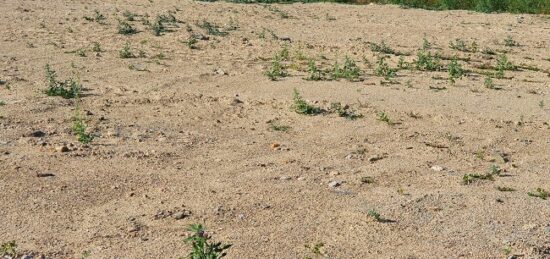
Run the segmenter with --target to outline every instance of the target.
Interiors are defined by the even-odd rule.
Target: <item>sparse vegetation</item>
[[[129,35],[137,33],[137,28],[136,30],[133,26],[128,23],[124,21],[119,21],[119,23],[117,29],[119,34],[125,35]]]
[[[458,50],[464,52],[470,52],[474,53],[478,51],[478,46],[475,40],[470,43],[468,43],[461,39],[455,39],[454,43],[452,40],[449,44],[449,47],[452,49]]]
[[[128,43],[127,42],[119,52],[119,57],[124,59],[129,58],[134,58],[136,57],[135,54],[133,54]]]
[[[225,257],[227,253],[226,251],[231,247],[231,244],[224,244],[220,242],[210,242],[211,236],[206,233],[202,225],[198,224],[191,224],[187,230],[191,232],[191,236],[187,237],[185,240],[186,242],[191,244],[191,250],[186,258],[191,259],[217,259]]]
[[[491,77],[489,76],[487,76],[484,80],[484,86],[489,89],[495,89],[495,86]]]
[[[509,187],[505,187],[499,186],[495,188],[498,189],[496,190],[503,192],[512,192],[516,190],[514,189]]]
[[[379,212],[378,212],[374,209],[369,209],[367,213],[367,215],[373,219],[378,222],[382,222],[383,220],[383,219],[380,214]]]
[[[513,47],[520,46],[519,43],[516,42],[511,36],[507,36],[507,37],[504,41],[504,45],[508,47]]]
[[[225,36],[229,33],[220,30],[220,27],[216,25],[205,20],[204,19],[201,23],[197,24],[197,26],[205,30],[207,34],[215,36]]]
[[[103,24],[104,20],[106,19],[104,15],[99,12],[98,10],[94,10],[94,15],[92,16],[84,16],[84,20],[96,22],[102,24]]]
[[[378,120],[386,123],[390,125],[394,124],[393,123],[389,117],[384,111],[381,111],[377,113],[377,118]]]
[[[387,54],[395,54],[396,52],[383,41],[379,44],[373,43],[369,43],[369,48],[370,46],[371,51],[376,52]]]
[[[547,191],[541,188],[537,188],[535,191],[529,192],[528,193],[529,196],[533,197],[537,197],[542,199],[545,200],[550,197],[550,192]]]
[[[428,51],[421,50],[417,52],[417,58],[415,61],[416,68],[420,70],[433,71],[439,70],[440,68],[440,62],[438,57],[433,55]]]
[[[77,135],[77,140],[82,143],[86,144],[90,142],[94,139],[94,137],[86,132],[87,128],[87,127],[82,118],[79,107],[77,106],[75,110],[75,115],[73,118],[73,124],[72,128],[73,134]]]
[[[298,90],[295,88],[293,91],[293,103],[292,108],[295,112],[299,114],[310,115],[320,114],[322,111],[322,109],[318,107],[311,105],[306,101],[302,98]]]
[[[46,78],[47,88],[45,92],[47,96],[60,96],[66,99],[77,98],[80,93],[81,87],[74,79],[70,79],[63,81],[58,81],[56,72],[52,69],[49,64],[46,64],[45,69],[45,74]]]
[[[305,247],[310,250],[310,251],[313,255],[313,257],[308,256],[307,255],[305,259],[316,259],[322,257],[324,254],[322,250],[323,246],[324,248],[324,243],[320,242],[313,245],[313,246],[306,244]]]
[[[458,62],[456,58],[453,58],[449,64],[447,68],[450,82],[454,84],[456,79],[463,77],[464,71],[462,67]]]
[[[18,247],[15,241],[8,241],[10,242],[3,243],[1,244],[0,249],[0,254],[2,258],[17,258],[18,256],[17,247]]]
[[[495,76],[498,78],[503,78],[504,76],[504,71],[507,70],[515,70],[516,68],[510,61],[509,63],[507,56],[504,54],[502,54],[498,56],[497,61],[496,71]]]
[[[395,69],[390,68],[388,64],[385,62],[385,58],[382,56],[378,58],[377,65],[375,69],[375,73],[377,76],[381,76],[388,80],[394,77],[395,77],[396,74]]]
[[[281,63],[281,59],[279,55],[277,53],[272,59],[270,68],[265,73],[267,77],[273,81],[275,81],[282,77],[288,76],[287,75],[287,73],[284,67]]]
[[[346,56],[345,58],[343,67],[340,67],[339,63],[336,61],[333,67],[331,75],[333,79],[337,79],[344,78],[349,80],[350,81],[355,81],[359,79],[360,74],[360,70],[358,66],[356,65],[355,61],[350,58]]]
[[[309,74],[306,80],[318,81],[323,79],[323,73],[316,65],[314,60],[310,59],[308,62],[308,72]]]
[[[362,115],[360,114],[358,114],[350,109],[350,107],[346,105],[342,105],[341,103],[332,103],[331,106],[331,110],[337,114],[338,114],[339,117],[342,117],[350,120],[354,120],[362,117]]]

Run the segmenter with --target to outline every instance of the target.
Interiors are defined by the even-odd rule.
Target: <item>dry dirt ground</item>
[[[550,200],[527,195],[539,188],[550,191],[550,20],[548,16],[473,13],[466,11],[439,12],[373,5],[356,6],[332,4],[250,5],[167,0],[157,1],[26,1],[2,0],[0,18],[0,198],[0,242],[15,240],[21,253],[52,258],[176,258],[187,255],[190,246],[183,242],[188,224],[201,222],[216,240],[233,244],[227,258],[435,258],[503,258],[512,254],[526,258],[550,258]],[[387,54],[386,62],[394,69],[401,55],[405,62],[413,62],[424,38],[431,43],[429,51],[443,56],[441,71],[400,70],[389,81],[375,74],[377,54],[368,44],[384,42],[399,54]],[[341,65],[347,55],[362,70],[359,80],[307,81],[307,57],[315,60],[318,67],[329,70],[337,60]],[[83,85],[81,101],[46,96],[45,65],[49,63],[60,79],[77,78]],[[292,111],[292,89],[296,88],[309,103],[329,110],[331,102],[340,102],[364,117],[350,121],[331,111],[311,117]],[[506,56],[518,68],[492,80],[496,89],[484,87],[485,74],[493,73],[498,56],[480,52],[489,48]],[[282,63],[289,75],[272,82],[266,75],[273,56],[286,47],[290,58]],[[93,142],[81,145],[71,130],[78,102]],[[178,20],[156,37],[142,21],[170,12]],[[451,85],[446,66],[455,54],[467,73]],[[137,15],[131,23],[139,32],[123,36],[116,31],[125,10]],[[449,48],[449,42],[458,38],[479,45],[475,54]],[[463,184],[463,175],[472,173],[494,177]],[[121,59],[118,54],[126,42],[137,58]],[[186,43],[192,34],[202,34],[193,50]],[[218,28],[224,35],[209,35],[202,22],[212,23],[211,34]],[[324,244],[318,255],[304,245]],[[506,46],[504,42],[510,36],[519,46]],[[96,9],[106,20],[94,22]],[[91,51],[94,41],[100,44],[101,52]],[[389,123],[380,120],[380,111],[388,115]],[[380,222],[372,218],[373,210],[381,215]]]

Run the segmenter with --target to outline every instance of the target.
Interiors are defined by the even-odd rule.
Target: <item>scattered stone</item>
[[[43,137],[47,134],[46,133],[40,130],[36,130],[38,131],[34,131],[28,135],[31,137],[35,137],[40,138],[38,137]]]
[[[382,159],[385,157],[381,155],[376,154],[378,155],[376,155],[370,156],[368,159],[368,161],[372,163]]]
[[[68,152],[70,151],[68,147],[65,145],[58,145],[60,146],[56,146],[55,149],[58,152]]]
[[[140,228],[137,224],[133,224],[132,226],[128,228],[128,232],[136,232],[140,230]]]
[[[183,210],[181,211],[175,212],[172,216],[174,219],[179,220],[190,216],[191,214],[192,213],[188,210]]]
[[[287,36],[282,36],[278,38],[280,39],[278,40],[285,41],[286,41],[290,43],[292,42],[291,38]]]
[[[444,170],[445,170],[445,168],[441,166],[437,165],[435,165],[430,168],[435,171],[440,172]]]
[[[329,182],[328,186],[331,188],[335,188],[341,185],[342,183],[342,181],[335,180],[330,182]]]
[[[270,146],[272,150],[276,150],[280,149],[280,144],[278,143],[272,143]]]
[[[287,176],[282,176],[278,179],[283,180],[291,180],[291,177]]]
[[[220,75],[229,75],[223,70],[218,68],[214,70],[214,73]]]
[[[328,174],[331,176],[335,176],[340,175],[340,173],[336,171],[333,171]]]

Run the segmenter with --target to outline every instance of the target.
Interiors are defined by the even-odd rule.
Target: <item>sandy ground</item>
[[[0,117],[0,242],[16,241],[22,254],[55,258],[176,258],[187,255],[186,228],[191,223],[203,223],[215,240],[233,244],[227,258],[482,258],[504,258],[513,254],[525,258],[550,258],[550,201],[527,195],[540,187],[550,192],[550,20],[548,16],[473,13],[465,11],[438,12],[377,5],[357,6],[332,4],[248,5],[167,0],[157,1],[28,1],[0,0],[0,30]],[[528,67],[506,72],[504,79],[492,79],[499,90],[484,88],[484,76],[472,71],[451,85],[446,71],[399,70],[391,84],[373,73],[377,56],[367,43],[384,41],[395,50],[404,53],[405,61],[412,62],[425,37],[432,45],[431,52],[460,57],[463,67],[476,71],[485,64],[495,65],[497,56],[449,49],[449,41],[459,38],[505,54],[513,64]],[[61,79],[78,78],[84,87],[80,105],[90,134],[96,137],[89,145],[80,144],[71,132],[76,100],[45,96],[44,66],[49,63]],[[307,61],[299,56],[308,56],[327,69],[348,55],[362,70],[361,80],[304,81]],[[333,101],[343,103],[364,117],[350,121],[333,113],[311,116],[296,114],[291,108],[294,87],[311,103],[327,109]],[[290,76],[272,82],[264,75],[274,54],[282,49],[287,44],[291,59],[284,62]],[[155,36],[140,21],[147,12],[150,20],[169,11],[180,21],[160,36]],[[117,34],[117,23],[125,9],[138,15],[132,23],[140,32],[132,35]],[[463,185],[462,176],[469,173],[487,174],[493,164],[503,171],[493,179]],[[227,36],[213,36],[197,25],[205,20],[220,27]],[[142,50],[146,57],[120,59],[119,52],[127,42],[135,54]],[[184,43],[195,32],[209,37],[198,40],[193,50]],[[106,17],[102,24],[82,18],[93,15],[95,9]],[[324,243],[320,256],[304,247]],[[392,125],[376,119],[381,110],[391,118]],[[520,46],[506,47],[503,42],[510,35]],[[395,68],[399,56],[389,54],[386,62]],[[367,213],[375,209],[384,220],[377,222]],[[271,129],[272,124],[291,127],[285,132]],[[101,44],[99,55],[91,51],[93,41]],[[498,191],[497,186],[515,189],[511,192]]]

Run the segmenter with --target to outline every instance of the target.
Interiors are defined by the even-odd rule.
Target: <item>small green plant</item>
[[[197,49],[199,48],[195,45],[199,42],[198,41],[195,36],[190,36],[186,42],[184,43],[191,49]]]
[[[119,21],[119,23],[117,29],[119,34],[125,35],[129,35],[137,33],[137,31],[133,26],[128,23],[124,21]]]
[[[98,10],[94,10],[94,16],[84,16],[84,19],[88,21],[93,21],[102,24],[105,19],[106,19],[104,15],[99,12]]]
[[[334,65],[333,64],[332,77],[333,79],[337,79],[344,78],[349,80],[350,81],[355,81],[359,79],[360,74],[360,70],[358,66],[356,65],[355,61],[350,58],[346,56],[345,58],[343,67],[340,67],[339,63],[336,61]]]
[[[306,80],[318,81],[323,79],[323,75],[321,70],[317,67],[314,60],[310,59],[308,62],[308,69],[307,69],[309,74]]]
[[[504,76],[504,71],[507,70],[515,70],[516,68],[510,61],[509,63],[507,56],[504,54],[502,54],[498,56],[497,61],[496,71],[495,76],[498,78],[503,78]]]
[[[0,246],[0,254],[2,257],[3,258],[7,257],[8,258],[18,258],[17,245],[15,241],[8,241],[10,242],[2,243]]]
[[[283,77],[287,76],[287,73],[284,67],[281,63],[280,57],[276,54],[271,62],[271,65],[268,71],[266,71],[266,75],[270,80],[275,81],[280,78]]]
[[[345,118],[349,120],[354,120],[362,117],[362,115],[360,114],[358,114],[350,109],[349,106],[345,105],[344,107],[341,103],[332,103],[331,106],[331,110],[336,113],[337,113],[339,117],[341,117]]]
[[[430,49],[432,45],[427,39],[427,38],[424,37],[423,39],[422,50],[426,50]]]
[[[270,121],[269,124],[269,129],[273,131],[278,131],[285,132],[289,130],[290,130],[291,127],[290,126],[282,125],[278,123],[275,121]]]
[[[385,62],[385,58],[383,57],[379,57],[377,61],[377,65],[375,69],[375,74],[378,76],[383,76],[385,80],[388,80],[396,76],[395,70],[390,68],[388,64]]]
[[[507,37],[504,41],[504,45],[508,47],[513,47],[520,46],[520,44],[515,41],[511,36],[507,36]]]
[[[550,197],[550,192],[547,191],[541,188],[537,188],[535,191],[529,192],[528,193],[529,196],[533,197],[537,197],[542,199],[545,200]]]
[[[225,244],[218,242],[213,243],[209,241],[211,238],[205,231],[202,225],[198,224],[192,224],[186,229],[193,234],[185,239],[185,241],[191,244],[191,250],[186,258],[191,259],[217,259],[222,258],[226,256],[226,252],[231,246],[231,244]]]
[[[293,91],[293,103],[292,108],[295,112],[299,114],[310,115],[320,114],[322,111],[320,108],[309,104],[303,99],[297,89],[295,88]]]
[[[484,80],[484,86],[489,89],[495,89],[495,86],[491,77],[489,76],[487,76]]]
[[[77,140],[82,143],[86,144],[92,141],[94,137],[86,132],[87,127],[83,120],[78,105],[75,111],[75,115],[73,119],[73,124],[72,129],[73,133],[77,136]]]
[[[395,51],[390,47],[383,41],[382,40],[380,44],[372,43],[369,44],[371,51],[376,52],[387,54],[395,54]]]
[[[464,71],[461,65],[460,65],[455,56],[455,58],[452,59],[447,68],[449,74],[449,78],[450,82],[454,84],[456,79],[463,77]]]
[[[471,173],[469,174],[464,174],[462,180],[462,181],[464,185],[468,185],[476,181],[477,180],[489,180],[493,181],[494,179],[493,174],[483,174]]]
[[[164,32],[166,31],[165,26],[164,26],[162,21],[157,16],[157,18],[153,24],[152,24],[150,28],[154,36],[159,36]]]
[[[76,55],[80,57],[86,57],[86,51],[82,48],[78,49],[75,51],[75,53]]]
[[[370,184],[375,183],[375,181],[373,177],[371,176],[364,176],[360,178],[360,182],[364,184]]]
[[[102,50],[100,44],[101,43],[95,42],[92,43],[92,48],[91,48],[93,52],[98,53],[100,53]]]
[[[541,100],[538,105],[539,105],[539,106],[541,109],[545,107],[545,104],[543,100]]]
[[[406,62],[403,56],[400,56],[398,60],[397,67],[397,68],[401,70],[408,69],[410,68],[410,63]]]
[[[125,10],[122,14],[126,19],[128,21],[134,21],[135,19],[136,14],[135,16],[135,14],[127,10]]]
[[[81,87],[74,79],[70,79],[63,81],[58,81],[57,78],[56,72],[51,68],[49,64],[46,64],[45,69],[47,88],[45,92],[47,96],[60,96],[66,99],[77,98],[80,93]]]
[[[474,53],[477,52],[478,48],[476,41],[473,41],[469,44],[468,44],[464,41],[460,39],[455,39],[454,43],[452,40],[449,44],[449,46],[452,50],[453,49],[465,52],[470,52]]]
[[[124,59],[129,58],[135,58],[135,56],[132,52],[128,43],[127,42],[119,52],[119,57]]]
[[[391,120],[387,114],[383,111],[381,111],[377,113],[377,118],[378,120],[386,123],[390,125],[392,125],[393,124]]]
[[[439,70],[441,66],[440,65],[439,59],[438,57],[433,55],[428,51],[421,50],[417,52],[417,59],[415,60],[416,68],[420,70],[433,71]]]
[[[310,250],[310,251],[313,255],[313,257],[307,256],[306,255],[306,259],[311,259],[318,258],[324,255],[323,251],[322,253],[322,248],[324,247],[324,243],[320,242],[313,245],[313,246],[306,244],[305,247]]]
[[[500,175],[502,171],[502,169],[497,165],[493,165],[495,164],[491,165],[490,170],[490,174],[495,175]]]
[[[498,189],[496,190],[503,192],[512,192],[516,190],[514,189],[509,187],[505,187],[499,186],[495,188]]]
[[[281,60],[288,61],[290,60],[290,55],[289,51],[288,46],[287,44],[284,44],[283,47],[278,54]]]
[[[220,30],[220,27],[205,20],[203,20],[202,23],[197,24],[197,26],[207,31],[206,32],[206,33],[211,35],[218,36],[225,36],[229,33]]]
[[[383,220],[383,219],[380,214],[379,212],[378,212],[374,209],[370,209],[367,211],[367,215],[373,219],[378,222],[382,222]]]

